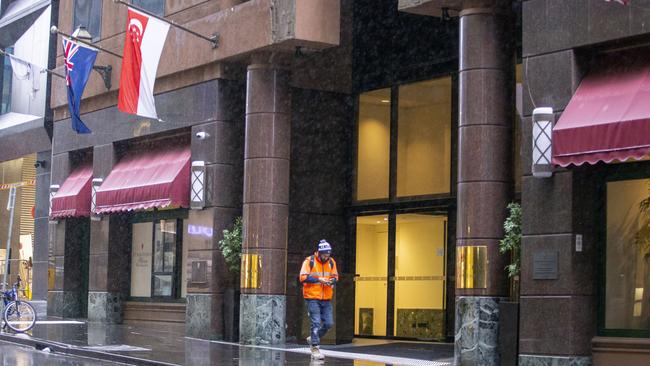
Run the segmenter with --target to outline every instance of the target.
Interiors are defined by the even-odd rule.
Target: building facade
[[[0,233],[2,244],[0,259],[2,277],[7,271],[7,283],[14,283],[20,274],[25,297],[31,299],[38,314],[42,316],[46,315],[46,304],[49,278],[48,265],[48,196],[50,181],[50,164],[52,129],[52,113],[49,107],[50,76],[42,70],[53,67],[54,58],[48,31],[58,15],[57,4],[52,4],[48,1],[2,1],[0,5],[0,48],[6,52],[0,55],[2,70],[0,74],[0,206]],[[15,191],[14,209],[10,211],[8,203]]]
[[[533,109],[551,107],[557,135],[578,112],[562,116],[582,81],[605,70],[627,73],[604,63],[621,58],[641,69],[647,33],[640,1],[627,6],[599,0],[581,1],[420,0],[160,1],[131,2],[207,36],[218,35],[218,45],[171,27],[160,61],[154,94],[159,121],[125,114],[116,110],[121,58],[101,51],[95,65],[111,67],[113,73],[91,75],[81,106],[82,118],[93,133],[79,136],[71,129],[64,82],[54,78],[50,102],[54,113],[49,240],[53,279],[46,297],[49,315],[119,323],[158,321],[184,328],[188,336],[271,344],[302,341],[308,326],[297,275],[303,259],[314,251],[319,238],[332,242],[341,275],[335,298],[335,326],[326,341],[339,343],[362,337],[455,342],[458,365],[539,364],[645,364],[647,342],[644,235],[646,162],[609,163],[609,156],[568,162],[560,155],[550,178],[533,177]],[[58,28],[68,33],[84,25],[97,45],[121,55],[126,25],[126,7],[112,1],[57,2]],[[504,269],[511,259],[498,252],[508,203],[520,200],[523,210],[520,293],[514,292]],[[218,242],[239,216],[244,219],[241,274],[229,272]],[[617,146],[635,159],[645,156],[638,146]],[[63,53],[60,38],[56,42],[56,66],[62,71]]]

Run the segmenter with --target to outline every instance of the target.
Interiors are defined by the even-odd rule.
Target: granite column
[[[187,266],[188,275],[186,321],[186,335],[199,338],[235,340],[237,333],[237,322],[233,320],[238,312],[232,305],[239,304],[235,296],[239,288],[239,278],[230,273],[218,243],[223,237],[223,230],[232,228],[236,217],[241,216],[241,208],[243,164],[243,121],[244,83],[236,80],[219,79],[216,84],[217,89],[215,102],[217,106],[215,121],[193,126],[191,143],[193,164],[203,167],[205,173],[204,186],[204,193],[195,199],[204,198],[203,204],[196,205],[193,201],[193,208],[189,213],[187,236],[188,255]]]
[[[244,222],[240,309],[240,342],[251,344],[277,344],[285,342],[287,241],[288,235],[291,103],[290,72],[278,62],[278,54],[266,55],[257,55],[249,66],[247,73],[245,149],[244,162],[244,192],[243,211]]]
[[[89,228],[88,218],[70,218],[63,220],[51,222],[49,230],[50,264],[54,277],[53,287],[48,290],[47,315],[69,318],[86,317],[86,309],[87,283],[83,280],[87,270],[87,251]],[[73,169],[73,160],[70,153],[63,153],[52,156],[52,169],[51,184],[61,186]]]
[[[499,309],[498,304],[501,298],[507,296],[507,280],[504,270],[506,259],[498,250],[499,241],[503,236],[503,223],[507,213],[506,207],[511,197],[512,184],[511,163],[511,130],[514,106],[514,53],[511,42],[511,33],[508,28],[511,23],[508,1],[475,1],[460,12],[459,119],[459,152],[456,274],[456,314],[455,359],[457,365],[499,365],[498,341]]]
[[[88,320],[109,323],[121,323],[123,319],[123,312],[122,305],[129,295],[130,279],[130,262],[131,226],[124,216],[117,214],[97,217],[91,221],[91,232],[89,266]],[[113,144],[96,145],[93,150],[93,179],[105,179],[110,173],[117,160],[115,148]]]

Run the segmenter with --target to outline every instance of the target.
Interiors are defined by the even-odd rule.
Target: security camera
[[[198,132],[195,134],[196,138],[202,140],[210,136],[209,133],[202,131],[200,132]]]
[[[37,168],[41,167],[45,167],[45,163],[47,163],[43,160],[36,160],[34,164],[34,167]]]

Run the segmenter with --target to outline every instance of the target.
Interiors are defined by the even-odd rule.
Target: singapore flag
[[[118,109],[126,113],[139,115],[145,117],[157,119],[153,93],[156,74],[161,54],[169,28],[169,24],[132,9],[128,9],[128,18],[122,64],[118,102]]]

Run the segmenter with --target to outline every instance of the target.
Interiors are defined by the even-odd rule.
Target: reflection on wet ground
[[[4,366],[38,366],[42,365],[55,366],[96,366],[115,365],[115,363],[78,357],[72,357],[44,352],[3,342],[0,342],[0,364]]]
[[[321,347],[327,359],[323,362],[314,362],[310,360],[309,349],[304,345],[289,344],[281,346],[244,346],[233,343],[193,339],[184,337],[184,324],[159,326],[151,324],[133,325],[110,325],[97,323],[73,322],[61,323],[51,322],[47,324],[37,324],[29,336],[24,335],[20,337],[31,337],[60,343],[91,352],[106,352],[173,364],[206,366],[213,365],[350,365],[358,366],[375,365],[397,365],[446,366],[452,364],[453,345],[449,344],[414,342],[397,342],[377,340],[356,340],[351,344]]]

